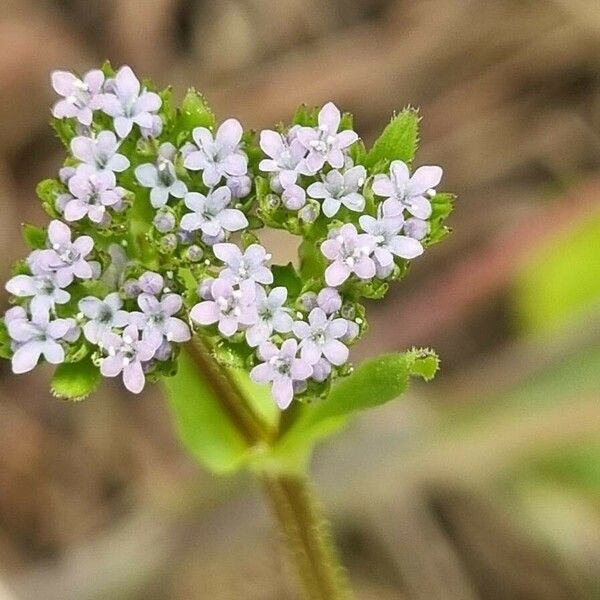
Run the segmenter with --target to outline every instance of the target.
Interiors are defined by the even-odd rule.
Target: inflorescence
[[[236,119],[228,119],[218,126],[203,97],[190,89],[180,109],[173,108],[170,89],[157,94],[125,65],[115,72],[107,65],[80,78],[59,70],[52,74],[52,87],[62,98],[53,106],[53,124],[69,153],[58,178],[41,182],[37,191],[52,220],[46,230],[25,226],[25,236],[33,250],[6,285],[14,304],[3,317],[4,353],[16,374],[32,370],[41,360],[70,369],[90,368],[109,378],[121,375],[128,390],[138,394],[147,380],[174,374],[180,345],[197,335],[224,367],[247,367],[254,382],[271,384],[274,401],[284,410],[295,396],[308,399],[325,394],[333,378],[348,374],[349,347],[364,334],[366,323],[361,298],[382,298],[390,281],[404,276],[409,262],[444,235],[443,220],[451,208],[450,195],[436,193],[443,169],[433,166],[418,167],[412,174],[404,161],[385,157],[375,162],[353,130],[351,118],[330,102],[318,109],[299,108],[290,127],[246,133]],[[272,257],[257,236],[264,225],[285,230],[300,238],[298,265],[271,265]]]

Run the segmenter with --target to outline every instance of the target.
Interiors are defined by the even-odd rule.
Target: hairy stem
[[[306,478],[266,474],[261,477],[265,491],[282,532],[282,537],[288,549],[290,558],[294,563],[307,600],[347,600],[352,598],[343,569],[339,562],[332,538],[329,523],[322,515],[309,484]],[[277,434],[256,414],[229,373],[214,360],[205,344],[200,340],[187,344],[186,350],[204,379],[211,387],[231,421],[244,437],[249,446],[268,444],[274,440]],[[282,429],[289,427],[295,415],[294,410],[282,420]]]
[[[291,559],[295,565],[299,577],[305,591],[307,600],[350,600],[352,596],[343,568],[340,563],[334,545],[330,525],[327,520],[323,517],[310,485],[305,478],[295,477],[265,475],[262,479],[265,490],[282,532]]]

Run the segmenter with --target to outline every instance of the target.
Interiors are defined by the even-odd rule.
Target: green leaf
[[[405,353],[388,354],[366,362],[361,365],[349,376],[339,380],[332,386],[330,394],[323,400],[303,406],[297,419],[262,463],[257,463],[257,468],[288,469],[300,472],[305,469],[313,447],[317,440],[333,433],[345,424],[348,417],[357,412],[382,405],[402,395],[406,390],[411,376],[418,376],[429,381],[437,372],[439,361],[434,352],[428,349],[413,349]]]
[[[286,265],[273,265],[271,269],[274,277],[274,281],[273,286],[283,286],[287,288],[288,292],[288,298],[295,298],[300,294],[302,287],[302,282],[291,262]]]
[[[181,114],[181,124],[183,129],[192,130],[197,127],[205,127],[211,129],[215,127],[215,117],[204,97],[192,87],[187,92],[182,103]]]
[[[313,127],[317,125],[318,116],[319,108],[313,107],[309,107],[305,104],[301,104],[295,112],[292,122],[293,124],[303,126]]]
[[[3,319],[0,322],[0,358],[8,359],[12,356],[11,343],[10,337],[9,337],[6,325]]]
[[[22,234],[25,241],[29,246],[32,250],[44,248],[46,247],[46,231],[42,228],[29,224],[22,224]]]
[[[180,353],[178,371],[175,376],[164,380],[172,410],[174,414],[180,438],[187,449],[194,457],[211,471],[222,474],[234,472],[244,464],[249,455],[249,447],[245,440],[232,423],[228,415],[224,413],[220,403],[207,383],[203,380],[186,350]]]
[[[300,273],[303,280],[314,278],[322,279],[325,268],[325,259],[321,252],[318,244],[308,240],[304,240],[299,247],[300,269]]]
[[[367,361],[358,367],[352,375],[341,380],[333,386],[329,395],[324,401],[314,404],[307,417],[307,424],[314,424],[327,419],[378,406],[396,398],[406,391],[410,375],[416,375],[428,380],[432,378],[437,370],[438,360],[435,354],[429,350],[412,350],[405,353],[388,354],[372,360]]]
[[[410,107],[405,109],[392,118],[391,122],[388,124],[367,155],[364,164],[368,167],[372,168],[378,163],[383,160],[390,161],[397,160],[401,160],[408,163],[412,162],[418,146],[418,136],[419,118],[418,111]]]
[[[82,400],[93,392],[98,386],[100,379],[100,373],[98,367],[94,365],[90,358],[85,359],[75,363],[64,363],[58,366],[54,373],[51,383],[51,390],[54,396],[65,399],[74,400]]]

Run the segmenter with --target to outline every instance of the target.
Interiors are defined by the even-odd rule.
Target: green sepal
[[[71,400],[82,400],[97,389],[100,379],[100,373],[98,367],[92,362],[91,358],[87,357],[79,362],[65,363],[58,366],[54,373],[51,383],[51,391],[53,395],[59,398]]]
[[[301,104],[296,110],[292,120],[292,124],[297,125],[311,127],[315,127],[318,122],[318,113],[320,109],[317,107],[309,107],[305,104]]]
[[[46,231],[42,228],[29,224],[22,224],[22,234],[25,241],[32,250],[47,248],[47,240]]]
[[[367,155],[364,164],[375,172],[382,170],[383,161],[401,160],[407,163],[412,162],[417,149],[419,137],[419,115],[416,109],[408,107],[393,117]],[[374,168],[378,164],[378,171]]]

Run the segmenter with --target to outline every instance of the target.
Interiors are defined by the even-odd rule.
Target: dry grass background
[[[18,223],[45,219],[34,196],[35,182],[55,171],[62,158],[47,124],[52,95],[47,76],[54,67],[86,68],[110,58],[117,65],[125,62],[164,85],[172,82],[180,96],[188,84],[203,90],[221,118],[232,114],[256,129],[286,118],[300,102],[320,103],[330,98],[356,114],[357,129],[369,142],[395,109],[410,103],[421,107],[423,122],[420,162],[444,165],[446,187],[459,193],[454,237],[416,263],[411,279],[373,310],[371,334],[358,350],[356,358],[413,344],[433,345],[441,352],[446,368],[427,405],[410,398],[400,407],[369,417],[319,458],[318,471],[360,598],[427,600],[557,600],[587,597],[581,571],[597,577],[596,569],[539,548],[490,498],[485,484],[516,440],[563,434],[597,433],[599,405],[588,397],[575,399],[568,411],[466,439],[456,446],[437,445],[403,454],[403,439],[416,429],[436,426],[436,402],[472,402],[482,393],[523,376],[548,359],[548,351],[513,344],[505,296],[516,265],[542,240],[597,210],[600,187],[600,9],[597,0],[277,0],[94,0],[3,0],[0,15],[0,241],[0,274],[4,280],[14,259],[24,252]],[[0,570],[17,600],[36,600],[294,598],[295,591],[258,498],[241,482],[216,482],[197,470],[176,444],[158,388],[139,400],[108,383],[93,400],[67,407],[48,396],[46,371],[14,379],[4,363],[0,369]],[[600,559],[600,537],[591,551]]]

